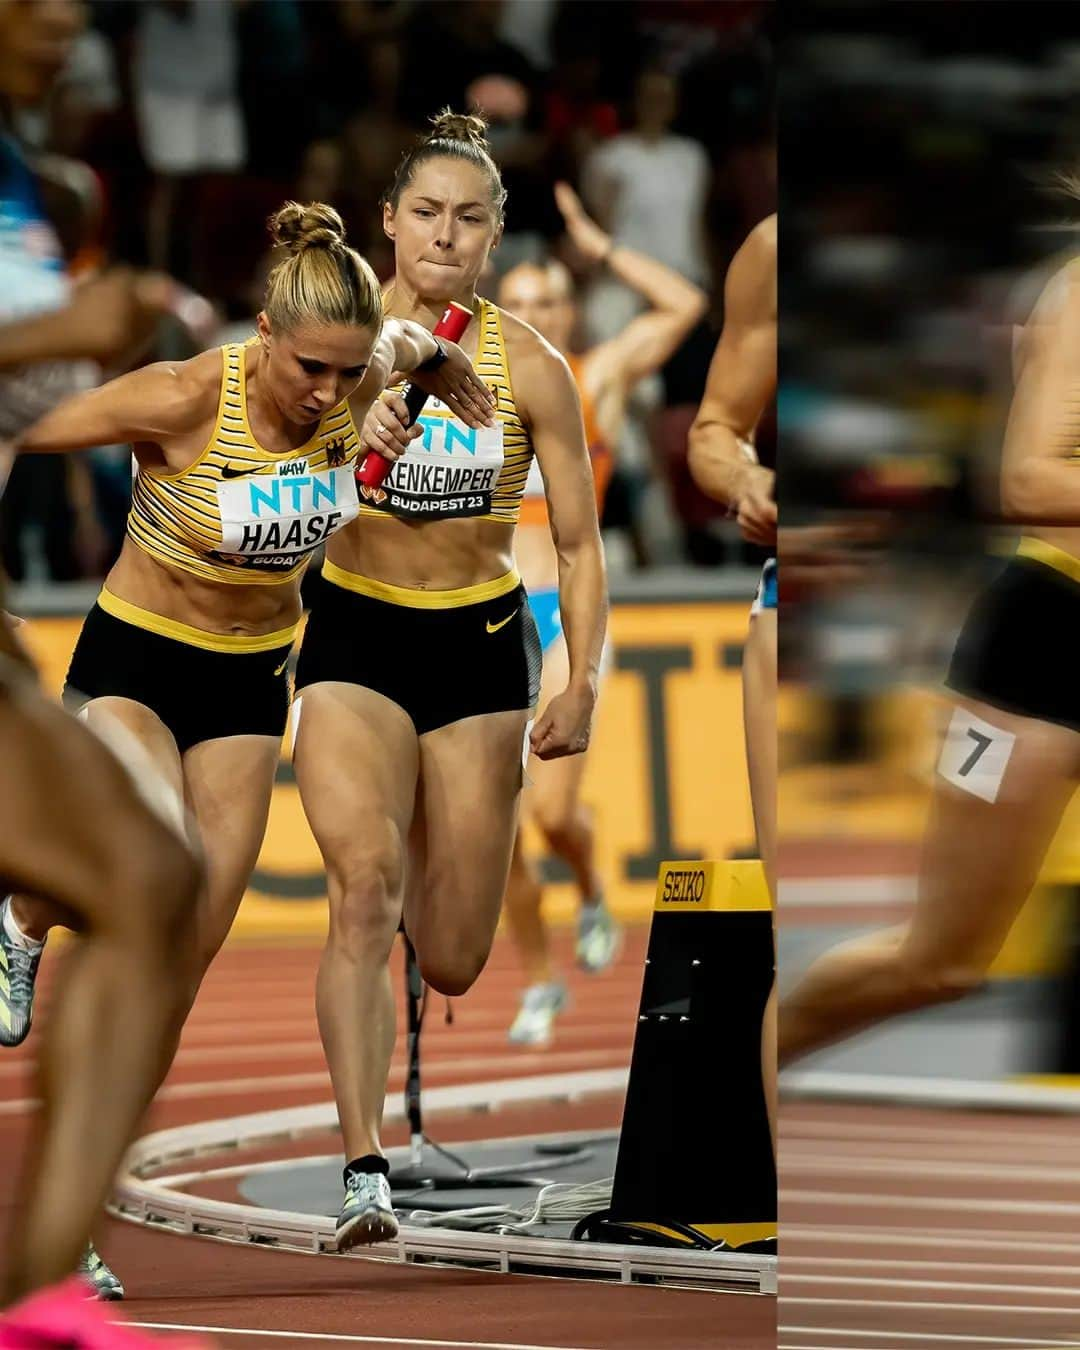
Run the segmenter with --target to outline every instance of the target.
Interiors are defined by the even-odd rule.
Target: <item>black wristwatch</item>
[[[415,368],[417,372],[430,373],[441,367],[449,358],[443,343],[439,337],[432,335],[436,344],[437,351],[430,357]]]

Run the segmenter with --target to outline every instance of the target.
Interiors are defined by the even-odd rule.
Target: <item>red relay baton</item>
[[[464,333],[473,315],[472,311],[455,302],[451,301],[433,330],[433,335],[457,342]],[[377,488],[383,481],[390,470],[391,462],[376,451],[370,451],[356,471],[356,479],[363,489]],[[410,383],[404,389],[404,397],[408,410],[408,426],[414,424],[428,397],[427,393],[416,384]],[[363,491],[364,496],[373,495]]]

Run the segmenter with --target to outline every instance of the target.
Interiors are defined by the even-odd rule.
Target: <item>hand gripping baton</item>
[[[391,462],[376,451],[371,450],[356,471],[356,479],[361,489],[361,496],[381,499],[381,494],[376,497],[376,491],[390,470]],[[447,338],[455,343],[463,335],[472,317],[472,311],[455,302],[450,302],[433,331],[434,336]],[[410,383],[405,387],[404,396],[409,415],[407,425],[413,426],[429,395],[415,383]]]

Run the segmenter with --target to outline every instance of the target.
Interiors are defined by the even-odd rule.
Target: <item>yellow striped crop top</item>
[[[153,558],[205,580],[251,584],[280,584],[298,575],[313,550],[358,514],[354,464],[360,441],[347,403],[341,402],[325,415],[306,444],[285,454],[273,454],[257,444],[246,413],[245,343],[223,346],[223,376],[216,425],[203,452],[193,464],[177,473],[141,468],[136,473],[127,530],[134,543]]]
[[[372,517],[390,515],[416,520],[470,517],[516,524],[533,454],[533,446],[514,402],[508,361],[497,306],[482,298],[479,302],[480,335],[473,365],[480,379],[498,395],[497,427],[471,428],[453,416],[441,401],[430,397],[418,420],[425,430],[394,465],[380,489],[361,500],[360,514]]]

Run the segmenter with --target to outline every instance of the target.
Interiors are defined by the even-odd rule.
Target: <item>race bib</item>
[[[297,565],[324,541],[358,515],[359,506],[353,467],[348,465],[330,469],[311,470],[307,460],[291,460],[275,466],[275,473],[257,472],[244,474],[230,481],[227,475],[216,489],[222,529],[222,547],[212,555],[222,562],[268,570],[287,570]]]
[[[456,518],[490,514],[492,499],[504,461],[503,426],[471,428],[452,416],[440,400],[431,399],[417,421],[424,431],[393,466],[380,488],[364,489],[365,504],[396,515],[412,518]]]
[[[996,801],[1015,742],[1015,735],[979,718],[964,707],[958,707],[954,712],[943,744],[937,770],[945,780],[957,787],[991,804]]]

